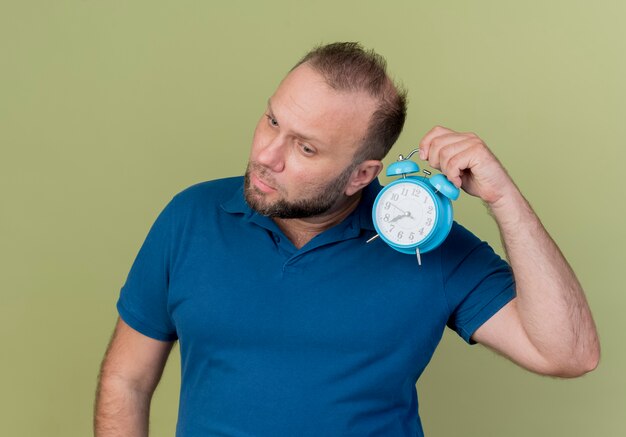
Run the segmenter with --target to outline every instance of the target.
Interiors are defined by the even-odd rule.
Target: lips
[[[265,193],[269,193],[274,192],[277,190],[275,188],[269,185],[256,176],[256,175],[252,174],[251,177],[252,183],[261,191]]]

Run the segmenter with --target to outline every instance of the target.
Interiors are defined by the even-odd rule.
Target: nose
[[[259,151],[256,158],[257,162],[274,172],[280,172],[284,169],[285,161],[286,139],[279,134],[263,139],[266,141],[260,144]]]

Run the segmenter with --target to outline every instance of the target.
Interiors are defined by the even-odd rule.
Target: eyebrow
[[[317,145],[317,144],[321,144],[318,140],[313,137],[308,136],[304,134],[294,131],[293,130],[293,134],[304,141],[311,142]],[[268,108],[271,115],[273,116],[274,114],[271,104],[271,98],[269,98],[267,102]]]

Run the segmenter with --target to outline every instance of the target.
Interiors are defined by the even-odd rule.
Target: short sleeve
[[[514,298],[516,294],[513,274],[509,264],[493,251],[489,245],[455,222],[448,237],[442,245],[441,259],[443,285],[450,311],[447,326],[454,330],[469,344],[476,344],[470,337],[478,328],[506,304]]]
[[[172,225],[172,218],[173,200],[165,207],[151,227],[147,236],[136,257],[121,291],[117,304],[117,308],[121,318],[132,328],[149,337],[163,341],[173,341],[177,339],[176,329],[168,311],[168,296]]]

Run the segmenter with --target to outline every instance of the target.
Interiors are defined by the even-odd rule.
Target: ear
[[[345,193],[348,197],[353,195],[365,187],[377,177],[382,170],[383,166],[382,162],[378,160],[367,160],[358,165],[354,170],[346,187]]]

